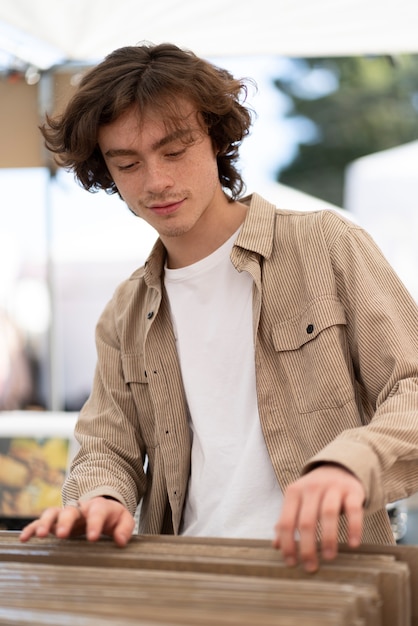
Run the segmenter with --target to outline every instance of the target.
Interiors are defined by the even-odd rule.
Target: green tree
[[[290,122],[310,121],[310,132],[300,139],[296,157],[278,173],[278,181],[342,207],[344,174],[346,166],[354,160],[362,156],[418,139],[418,56],[403,55],[398,57],[359,57],[295,60],[292,73],[276,80],[275,84],[290,100],[291,105],[287,117]]]

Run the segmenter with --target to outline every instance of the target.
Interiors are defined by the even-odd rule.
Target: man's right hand
[[[135,523],[134,519],[127,509],[118,501],[101,497],[96,497],[88,501],[67,505],[63,508],[52,507],[45,510],[38,519],[27,525],[20,534],[20,540],[26,543],[31,537],[46,538],[50,533],[61,539],[85,534],[89,541],[97,541],[103,534],[112,537],[116,544],[123,548],[128,542],[134,529]]]

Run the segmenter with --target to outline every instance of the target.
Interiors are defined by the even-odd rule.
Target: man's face
[[[162,115],[148,111],[140,116],[136,108],[132,107],[114,122],[99,129],[98,143],[109,171],[121,196],[132,211],[156,229],[165,243],[172,237],[179,237],[193,230],[201,219],[223,193],[219,180],[216,156],[210,137],[200,123],[195,110],[190,103],[181,101],[182,122],[174,128],[168,127]]]

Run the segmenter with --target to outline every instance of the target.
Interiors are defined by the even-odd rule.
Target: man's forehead
[[[204,131],[200,117],[194,107],[178,115],[167,116],[161,111],[149,110],[142,112],[138,106],[132,106],[112,122],[99,128],[98,141],[100,147],[106,156],[117,156],[124,152],[134,151],[138,149],[138,141],[145,141],[145,145],[152,149],[158,149],[177,140],[187,142],[192,141],[195,133]]]
[[[171,98],[162,98],[161,101],[141,107],[139,104],[135,103],[128,109],[127,114],[132,113],[136,118],[139,125],[145,124],[149,121],[163,125],[169,130],[195,125],[197,120],[200,116],[196,105],[186,98],[180,97],[173,97]]]

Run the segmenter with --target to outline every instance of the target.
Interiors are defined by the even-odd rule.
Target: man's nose
[[[146,192],[155,194],[163,192],[167,189],[171,188],[174,184],[174,178],[169,169],[165,164],[153,164],[148,166],[146,171],[145,184],[145,190]]]

